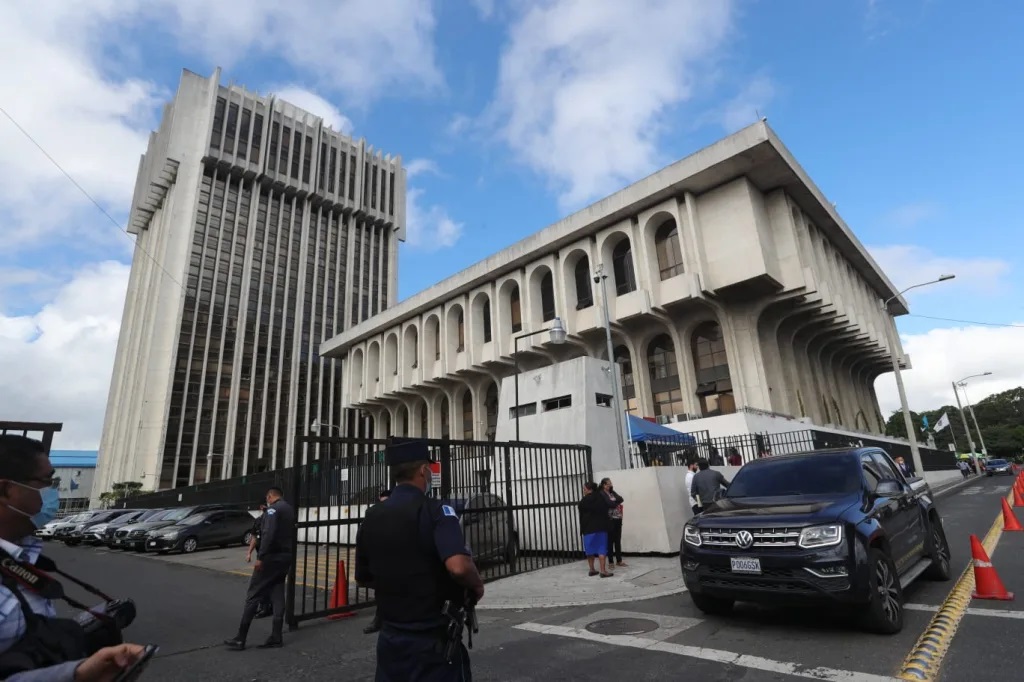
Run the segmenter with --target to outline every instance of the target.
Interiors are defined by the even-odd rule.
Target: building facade
[[[90,505],[90,498],[97,462],[97,451],[75,450],[50,450],[49,457],[54,470],[54,481],[59,493],[61,515],[88,509]]]
[[[326,126],[321,118],[278,99],[220,83],[219,70],[209,79],[184,71],[175,99],[169,103],[141,161],[128,225],[136,244],[103,431],[93,499],[120,481],[143,481],[144,490],[164,489],[293,465],[295,433],[315,421],[344,432],[351,422],[344,420],[338,360],[320,358],[319,344],[390,307],[397,298],[397,242],[405,239],[405,175],[401,162]]]
[[[340,334],[321,346],[323,356],[342,361],[342,404],[370,413],[378,436],[388,433],[478,439],[492,438],[515,406],[499,404],[499,385],[513,374],[516,337],[545,328],[560,316],[568,332],[568,343],[551,345],[544,334],[519,339],[518,365],[524,372],[585,355],[607,359],[601,294],[607,289],[615,359],[620,366],[626,410],[667,423],[714,417],[745,407],[868,432],[881,432],[882,422],[874,389],[874,378],[891,369],[890,343],[903,364],[908,363],[892,334],[894,315],[907,313],[906,302],[768,125],[760,121],[582,210]]]

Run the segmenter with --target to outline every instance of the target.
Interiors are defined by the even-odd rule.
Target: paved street
[[[633,602],[571,607],[487,610],[480,613],[481,629],[472,654],[475,680],[674,679],[768,681],[812,679],[870,682],[891,680],[955,582],[944,583],[920,582],[908,590],[909,611],[904,632],[892,637],[863,634],[835,614],[741,608],[729,618],[709,618],[694,609],[685,593]],[[246,582],[244,577],[184,564],[92,549],[52,546],[49,552],[63,568],[110,591],[137,599],[140,616],[130,631],[132,641],[159,643],[163,650],[144,679],[174,681],[211,679],[267,682],[279,680],[372,679],[375,638],[361,634],[369,614],[332,623],[324,621],[303,624],[297,633],[286,633],[287,646],[283,650],[227,652],[217,645],[234,632]],[[1024,533],[1005,533],[991,557],[1008,589],[1021,595],[1016,602],[973,602],[952,642],[941,679],[953,682],[969,679],[1016,679],[1023,663],[1020,645],[1024,628]],[[970,533],[984,537],[999,513],[999,498],[1009,490],[1010,478],[980,480],[940,500],[957,575],[968,565]],[[622,618],[629,634],[608,635],[597,621]],[[260,642],[269,628],[268,621],[257,621],[251,640]]]

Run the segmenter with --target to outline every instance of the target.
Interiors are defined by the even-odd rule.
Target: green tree
[[[1018,387],[1004,392],[987,397],[974,405],[974,412],[988,452],[991,457],[1016,458],[1024,457],[1024,387]],[[952,431],[948,428],[934,434],[937,447],[946,450],[955,437],[958,453],[970,452],[970,443],[964,423],[956,406],[947,405],[936,409],[911,414],[918,440],[923,442],[929,434],[922,432],[922,418],[926,417],[932,429],[944,413],[949,417]],[[906,438],[906,431],[901,411],[896,411],[887,419],[884,432],[891,437]],[[967,419],[971,429],[971,436],[980,452],[980,444],[974,424],[968,413]]]
[[[102,493],[99,498],[106,506],[119,501],[124,500],[139,494],[142,488],[142,482],[137,482],[129,481],[127,482],[120,482],[112,484],[111,491]]]

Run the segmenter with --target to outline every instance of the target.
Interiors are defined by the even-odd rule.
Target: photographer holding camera
[[[52,561],[41,555],[42,542],[34,536],[34,531],[54,519],[59,508],[59,492],[53,485],[54,470],[41,442],[24,436],[0,435],[0,678],[12,682],[106,682],[121,679],[130,669],[133,673],[153,652],[153,648],[121,643],[121,631],[135,616],[132,602],[115,602],[90,586],[60,572]],[[90,610],[64,595],[62,584],[50,575],[52,571],[105,600],[104,608]],[[61,599],[86,613],[76,619],[58,618],[52,602]]]

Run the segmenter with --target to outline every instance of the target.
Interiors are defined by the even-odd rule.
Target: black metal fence
[[[37,439],[41,441],[47,454],[50,452],[54,435],[62,430],[63,423],[24,422],[0,420],[0,435],[19,435]]]
[[[208,483],[176,488],[133,496],[119,500],[112,504],[112,508],[154,509],[161,508],[183,507],[206,504],[229,504],[255,511],[262,502],[269,487],[278,487],[287,493],[294,488],[293,479],[295,467],[285,469],[258,473]]]
[[[908,466],[914,466],[909,444],[897,443],[858,435],[854,436],[810,429],[778,433],[759,433],[710,438],[706,430],[682,434],[677,438],[661,438],[653,442],[633,445],[632,462],[634,467],[657,466],[682,466],[692,458],[707,458],[712,465],[741,465],[760,457],[842,447],[878,447],[888,452],[891,457],[903,456]],[[918,446],[925,471],[951,470],[956,468],[955,453]]]
[[[431,494],[457,510],[465,537],[484,578],[488,581],[582,558],[577,507],[584,483],[593,477],[591,450],[588,446],[439,440],[426,441],[436,461]],[[305,453],[307,464],[295,469],[290,496],[297,504],[297,553],[288,610],[290,625],[350,609],[373,605],[373,592],[355,585],[354,576],[356,534],[368,508],[377,501],[379,492],[391,485],[383,454],[387,441],[300,435],[296,453]]]

